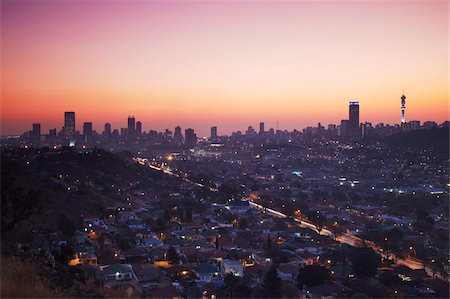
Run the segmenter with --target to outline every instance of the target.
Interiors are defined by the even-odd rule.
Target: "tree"
[[[40,208],[41,193],[34,190],[29,190],[23,187],[17,185],[16,181],[12,179],[6,179],[2,178],[1,187],[1,234],[5,233],[13,229],[17,224],[38,212]]]
[[[271,297],[275,297],[279,298],[281,297],[281,293],[282,281],[278,274],[277,270],[276,270],[275,266],[271,266],[269,270],[266,273],[263,279],[263,283],[262,286],[270,293]]]
[[[232,273],[229,273],[225,275],[224,279],[225,287],[229,289],[230,291],[230,298],[233,298],[233,291],[236,287],[239,281],[239,278],[237,277]]]
[[[248,285],[244,284],[239,284],[235,289],[234,291],[236,299],[237,298],[251,298],[252,292],[251,288]]]
[[[73,237],[75,233],[76,228],[74,223],[71,219],[67,218],[65,214],[62,214],[57,221],[57,229],[63,233],[63,235],[69,238]]]
[[[64,265],[67,265],[69,260],[73,257],[74,253],[73,249],[70,246],[66,245],[62,245],[60,249],[58,254],[55,254],[55,259],[59,262]]]
[[[168,250],[167,258],[169,262],[173,265],[178,265],[180,261],[180,258],[178,254],[173,246],[170,246]]]
[[[400,282],[400,278],[396,274],[391,271],[383,271],[379,276],[379,281],[385,285],[389,287],[390,286],[396,284]]]
[[[307,211],[306,214],[307,218],[315,225],[318,232],[320,233],[324,226],[326,219],[324,215],[318,211]]]
[[[303,289],[303,285],[308,286],[308,287],[315,286],[321,284],[327,279],[329,278],[329,273],[327,269],[326,268],[319,265],[307,265],[300,269],[299,270],[297,278],[297,281],[300,288]]]
[[[353,260],[353,270],[355,274],[359,277],[373,277],[376,275],[379,262],[379,256],[374,252],[372,248],[367,247],[363,247],[358,249]]]

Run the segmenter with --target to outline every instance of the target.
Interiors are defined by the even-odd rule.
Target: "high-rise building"
[[[406,121],[405,118],[406,106],[405,108],[406,100],[406,96],[403,94],[401,97],[401,125],[404,126]]]
[[[265,127],[264,129],[265,125],[264,122],[260,122],[259,127],[259,135],[263,135],[265,132]]]
[[[85,141],[92,136],[93,128],[92,122],[84,122],[83,125],[83,135],[85,139]]]
[[[256,133],[255,129],[251,126],[249,126],[246,132],[246,136],[255,136],[256,134]]]
[[[142,123],[141,121],[137,121],[136,124],[136,136],[140,137],[142,134]]]
[[[57,131],[55,127],[54,129],[50,129],[49,132],[49,137],[53,137],[52,138],[57,136]]]
[[[217,141],[217,126],[215,126],[211,127],[210,141],[215,142]]]
[[[64,135],[69,137],[74,135],[76,126],[75,125],[75,112],[65,112],[64,115]]]
[[[104,130],[103,135],[108,138],[111,136],[111,125],[110,123],[106,123],[104,126]]]
[[[185,145],[190,148],[195,146],[197,142],[197,137],[193,129],[189,128],[185,130]]]
[[[40,123],[33,123],[32,126],[32,137],[35,138],[40,139],[41,135],[41,127]]]
[[[136,127],[135,120],[134,116],[129,116],[128,119],[128,125],[127,132],[129,137],[135,137]]]
[[[359,121],[359,102],[352,101],[350,102],[349,103],[349,113],[348,132],[350,136],[351,137],[355,138],[359,137]]]
[[[175,127],[173,138],[175,143],[180,144],[183,142],[183,137],[181,132],[181,128],[182,127],[179,126]]]
[[[341,120],[341,123],[338,129],[338,133],[340,135],[338,136],[345,137],[348,135],[348,125],[349,121],[347,120]]]

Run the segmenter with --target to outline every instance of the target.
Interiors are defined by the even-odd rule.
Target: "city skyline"
[[[2,3],[2,135],[19,134],[29,129],[31,123],[42,123],[42,132],[61,127],[61,111],[77,111],[77,123],[92,122],[95,130],[99,131],[107,121],[115,128],[125,127],[125,116],[135,114],[143,123],[142,130],[173,128],[178,125],[198,130],[199,136],[209,136],[209,127],[217,125],[221,134],[227,134],[264,121],[267,128],[276,128],[277,118],[280,128],[289,130],[330,123],[338,124],[347,114],[346,102],[353,100],[361,103],[360,119],[369,122],[400,123],[400,98],[403,87],[408,98],[406,120],[433,120],[440,123],[448,119],[447,54],[447,2],[439,1],[423,3],[407,2],[258,2],[117,2],[36,2],[6,1]]]

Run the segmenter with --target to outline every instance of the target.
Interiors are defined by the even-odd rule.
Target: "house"
[[[146,250],[145,248],[141,247],[134,247],[136,248],[125,249],[123,253],[128,263],[132,263],[147,262],[151,261],[151,259],[150,255]]]
[[[243,265],[238,261],[237,260],[223,259],[221,262],[221,271],[223,275],[230,273],[234,274],[236,276],[243,277],[244,273],[243,272]]]
[[[131,264],[110,264],[112,265],[102,266],[100,268],[105,282],[122,281],[133,280],[137,281],[137,278],[134,272]]]
[[[197,276],[201,282],[205,283],[210,282],[213,278],[214,277],[218,275],[218,271],[217,267],[216,267],[210,263],[203,263],[192,269]]]
[[[286,264],[280,264],[277,269],[278,274],[281,279],[287,281],[294,283],[296,282],[296,280],[299,268],[294,265],[289,263],[284,263]]]
[[[163,246],[164,244],[161,240],[151,237],[153,238],[147,238],[141,241],[141,242],[144,247],[152,249],[153,248],[158,248]]]

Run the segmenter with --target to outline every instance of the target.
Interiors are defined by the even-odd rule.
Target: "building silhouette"
[[[128,122],[127,133],[129,137],[135,137],[136,133],[136,127],[135,120],[134,116],[129,116],[128,118]]]
[[[92,122],[84,122],[83,125],[83,132],[84,140],[87,141],[92,137],[93,130],[93,126]]]
[[[349,137],[354,138],[358,138],[360,134],[359,133],[359,126],[360,122],[359,117],[359,102],[354,101],[350,101],[352,102],[349,102],[349,114],[348,129]]]
[[[194,130],[191,128],[189,128],[185,130],[185,145],[189,148],[194,147],[197,143],[197,137]]]
[[[136,124],[136,136],[140,137],[142,134],[142,123],[141,121],[137,121]]]
[[[217,126],[213,126],[212,128],[211,126],[211,130],[210,139],[212,142],[216,142],[218,137],[217,134]]]
[[[69,137],[74,135],[76,126],[75,125],[75,112],[65,112],[64,115],[64,135]]]

